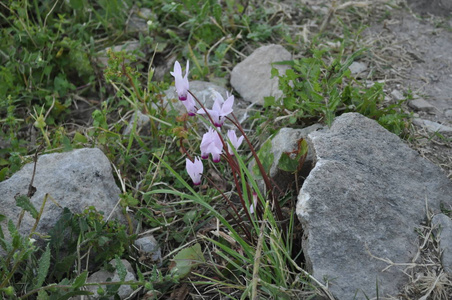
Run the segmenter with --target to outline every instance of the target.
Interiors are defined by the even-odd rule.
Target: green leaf
[[[37,300],[48,300],[50,299],[46,291],[42,289],[38,291]]]
[[[299,164],[303,162],[304,162],[304,157],[307,153],[308,149],[308,145],[306,141],[307,140],[302,139],[302,140],[298,142],[298,150],[297,148],[296,153],[292,154],[287,152],[282,153],[282,154],[279,161],[278,162],[278,168],[284,171],[289,172],[295,172],[299,170],[302,165]]]
[[[16,203],[17,206],[22,208],[30,213],[34,219],[37,219],[38,217],[38,212],[31,202],[29,197],[28,197],[25,195],[19,195],[15,197]]]
[[[87,143],[88,141],[88,139],[83,135],[78,132],[76,132],[73,138],[73,142],[82,143]]]
[[[84,285],[88,276],[88,271],[84,271],[75,279],[73,285],[72,283],[72,288],[76,289],[79,288]]]
[[[272,146],[271,139],[268,139],[261,147],[257,153],[259,159],[263,166],[265,172],[268,174],[272,165],[274,160],[274,156],[272,152],[271,153]],[[253,168],[253,173],[259,176],[260,175],[260,171],[258,166],[256,162]]]
[[[0,172],[0,182],[4,180],[5,180],[6,174],[8,173],[9,169],[8,167],[5,167],[1,169]]]
[[[116,269],[120,278],[121,281],[124,281],[126,277],[127,273],[127,271],[124,265],[119,257],[119,256],[116,255],[115,259],[116,265]]]
[[[264,97],[264,108],[270,107],[275,105],[276,104],[275,97],[273,96],[267,96],[269,97]]]
[[[200,262],[204,262],[204,257],[201,248],[201,244],[197,243],[191,247],[183,249],[175,256],[171,265],[170,264],[170,269],[173,274],[178,276],[182,278],[188,275],[193,268],[197,266]]]
[[[43,284],[47,276],[50,264],[50,257],[51,253],[49,243],[48,243],[46,247],[46,249],[39,260],[38,267],[37,277],[36,282],[34,286],[34,289],[38,289],[38,288],[42,287]]]

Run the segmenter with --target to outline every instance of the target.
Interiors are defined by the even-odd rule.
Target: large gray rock
[[[109,161],[99,148],[84,148],[68,152],[43,155],[38,158],[33,185],[37,190],[30,200],[39,212],[44,199],[47,193],[58,205],[48,198],[36,231],[43,235],[47,234],[60,217],[64,207],[68,208],[74,213],[80,213],[86,208],[93,206],[104,213],[105,219],[112,213],[119,198],[120,191],[115,182]],[[15,195],[26,195],[32,176],[34,164],[29,163],[7,180],[0,183],[0,201],[1,213],[16,224],[21,211],[15,204]],[[35,221],[27,211],[23,217],[20,228],[20,233],[28,235]],[[9,233],[6,229],[6,220],[0,223],[7,239],[9,239]],[[123,218],[119,210],[115,210],[112,216],[118,218]]]
[[[282,96],[282,93],[279,89],[279,81],[277,77],[271,79],[271,71],[272,67],[271,63],[282,61],[291,60],[292,56],[285,48],[279,45],[267,45],[257,49],[248,57],[243,61],[235,66],[231,73],[231,84],[244,100],[261,105],[264,105],[264,97],[271,96],[278,98]],[[274,65],[281,75],[290,67],[285,65]]]
[[[339,299],[362,299],[376,297],[376,285],[378,284],[379,296],[395,295],[406,282],[408,278],[396,265],[383,272],[388,264],[376,258],[388,259],[395,263],[410,263],[418,250],[418,238],[415,230],[426,216],[425,209],[427,201],[429,209],[439,210],[439,203],[452,204],[452,183],[439,167],[420,157],[417,152],[411,149],[396,136],[382,127],[376,122],[356,113],[347,113],[337,118],[329,130],[317,131],[308,135],[316,157],[315,167],[305,181],[298,198],[297,214],[304,228],[303,248],[307,267],[318,280],[329,283],[330,290]]]
[[[443,214],[436,214],[432,219],[432,227],[437,228],[436,233],[439,238],[439,242],[442,254],[441,257],[441,262],[444,270],[452,276],[452,220],[447,216]]]

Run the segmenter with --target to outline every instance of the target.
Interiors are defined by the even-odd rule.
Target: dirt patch
[[[407,0],[408,4],[412,8],[414,12],[422,14],[431,14],[439,16],[451,16],[452,12],[452,1],[448,0]]]
[[[435,108],[431,111],[418,111],[406,106],[407,110],[412,112],[414,117],[435,122],[452,128],[452,51],[452,30],[449,22],[444,18],[437,17],[421,18],[413,14],[407,9],[393,10],[384,21],[372,21],[369,28],[364,32],[364,39],[372,54],[376,58],[373,62],[378,77],[386,82],[387,93],[389,94],[395,90],[399,91],[409,99],[418,98],[424,99]],[[411,130],[411,137],[408,142],[423,156],[439,166],[445,171],[449,178],[452,178],[452,133],[432,132],[423,127],[412,125]]]

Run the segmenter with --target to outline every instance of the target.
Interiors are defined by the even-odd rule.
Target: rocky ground
[[[425,1],[409,1],[409,7],[401,10],[391,11],[391,16],[382,23],[372,21],[369,27],[364,33],[369,42],[370,49],[375,52],[378,70],[385,76],[387,90],[394,95],[397,91],[409,96],[414,100],[408,102],[408,109],[418,119],[414,119],[412,133],[414,138],[410,140],[411,146],[424,156],[444,169],[450,178],[452,178],[452,150],[451,146],[452,128],[452,32],[450,16],[452,9],[450,5],[440,10],[438,2],[432,1],[430,6]],[[449,11],[449,19],[435,14],[447,15]],[[426,123],[424,119],[436,123]]]

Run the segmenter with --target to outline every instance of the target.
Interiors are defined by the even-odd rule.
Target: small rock
[[[442,265],[444,270],[452,276],[452,220],[447,216],[443,214],[436,214],[432,219],[432,226],[437,227],[437,235],[439,235],[439,242],[442,254],[441,259]]]
[[[140,42],[138,41],[132,40],[120,45],[105,48],[105,49],[99,52],[98,51],[98,55],[97,59],[100,64],[101,65],[105,67],[108,66],[108,58],[109,60],[108,53],[107,55],[109,49],[110,50],[114,52],[117,52],[124,51],[130,54],[134,52],[135,51],[140,49]],[[126,60],[126,62],[131,62],[128,60]]]
[[[119,282],[120,278],[116,269],[114,272],[103,270],[99,270],[101,271],[96,272],[89,276],[86,282],[89,283],[98,283],[110,281],[113,282]],[[127,273],[124,280],[127,281],[137,281],[135,273],[130,263],[127,260],[123,259],[121,261],[126,269]],[[125,299],[131,295],[133,291],[130,285],[121,285],[117,293],[120,299]],[[95,285],[91,286],[87,286],[86,289],[94,294],[88,299],[100,299],[101,297],[97,292],[98,286]],[[114,259],[109,262],[114,268],[116,266],[116,262]],[[104,290],[106,291],[106,285],[101,285]],[[79,297],[75,299],[81,299],[80,295]],[[114,297],[110,297],[109,299],[114,299]]]
[[[125,129],[123,131],[123,135],[129,135],[132,130],[134,126],[134,122],[136,122],[136,132],[139,133],[142,128],[143,128],[150,123],[150,118],[149,116],[144,114],[140,111],[135,111],[133,115],[130,118],[129,123]]]
[[[396,101],[400,101],[405,99],[405,98],[402,93],[398,90],[393,90],[391,93],[391,94]]]
[[[452,120],[452,109],[449,109],[445,111],[445,114],[446,118],[449,118],[447,119]]]
[[[153,14],[152,10],[148,8],[141,8],[141,9],[134,12],[128,21],[126,28],[126,32],[129,33],[134,33],[138,32],[143,33],[147,33],[149,30],[149,24],[152,24],[153,20],[157,19],[156,18],[155,14]]]
[[[432,133],[438,132],[441,133],[448,133],[452,132],[452,127],[440,124],[439,123],[424,119],[416,118],[414,119],[413,120],[413,124],[424,128],[428,131]]]
[[[356,62],[355,60],[349,67],[350,70],[352,74],[359,74],[367,70],[367,66],[368,67],[366,63]]]
[[[282,93],[279,89],[279,81],[277,77],[271,78],[272,63],[282,61],[290,60],[292,56],[285,48],[280,45],[270,45],[266,46],[263,46],[255,50],[251,55],[234,67],[231,73],[231,84],[235,90],[239,93],[244,100],[261,105],[264,105],[264,97],[269,96],[273,96],[276,98],[282,97]],[[289,66],[285,65],[274,65],[273,67],[277,69],[281,75],[285,73],[285,70],[289,69]]]
[[[408,106],[418,111],[432,112],[435,111],[435,107],[425,100],[421,98],[413,100],[412,100],[408,102]]]
[[[135,247],[138,249],[139,253],[146,256],[145,258],[148,259],[148,258],[153,262],[158,262],[162,261],[161,250],[157,241],[152,235],[148,235],[138,239],[134,242]]]

